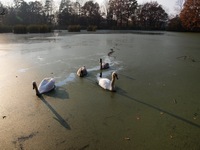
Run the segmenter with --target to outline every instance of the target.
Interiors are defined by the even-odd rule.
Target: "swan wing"
[[[55,85],[55,80],[52,78],[46,78],[44,79],[43,79],[39,85],[38,89],[41,94],[44,93],[51,91],[54,87]]]
[[[110,90],[111,86],[111,81],[109,79],[105,78],[100,78],[99,80],[99,84],[102,88]]]

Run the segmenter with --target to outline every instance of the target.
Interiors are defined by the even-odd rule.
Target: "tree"
[[[43,7],[41,3],[37,1],[33,2],[29,2],[29,17],[31,17],[30,24],[42,24],[47,23],[47,16],[45,16],[45,11],[44,13]]]
[[[17,22],[16,13],[15,9],[12,7],[7,7],[5,8],[6,10],[6,14],[2,16],[0,16],[1,17],[0,20],[0,24],[11,26],[9,25],[13,25]]]
[[[58,24],[61,26],[66,26],[70,25],[72,13],[71,1],[69,0],[61,0],[60,6],[59,7],[58,20]]]
[[[68,12],[69,13],[70,13],[71,1],[69,0],[61,0],[61,2],[59,8],[59,12],[62,13],[64,11]]]
[[[15,8],[19,8],[22,4],[24,1],[25,0],[14,0],[14,2]]]
[[[75,2],[74,4],[73,2],[73,8],[75,12],[75,15],[76,13],[79,17],[80,16],[81,10],[80,11],[81,7],[81,6],[79,2]]]
[[[15,7],[14,12],[12,17],[17,19],[18,20],[14,23],[17,24],[22,24],[26,25],[35,24],[42,24],[47,23],[47,19],[46,19],[47,17],[45,16],[44,9],[41,3],[37,1],[33,2],[26,3],[24,0],[23,2],[19,3],[21,4],[17,6],[19,7]]]
[[[18,20],[19,23],[17,24],[28,24],[26,25],[30,24],[30,23],[32,19],[30,16],[30,8],[28,4],[24,1],[18,6],[17,11],[17,16],[16,16]]]
[[[4,24],[7,25],[14,25],[21,24],[25,25],[36,24],[46,24],[47,22],[47,18],[44,12],[44,8],[40,1],[32,1],[28,3],[22,0],[14,0],[14,6],[7,7],[6,10],[6,14],[4,20]]]
[[[117,22],[118,24],[119,22],[119,26],[122,27],[123,20],[125,20],[125,11],[124,13],[125,9],[125,4],[123,3],[126,3],[122,0],[111,0],[111,8],[113,12],[114,17],[113,15],[113,17],[116,18]]]
[[[98,3],[93,3],[93,1],[89,1],[84,4],[84,5],[81,9],[82,13],[81,11],[82,17],[83,17],[87,20],[87,24],[85,25],[96,25],[98,26],[100,22],[101,16],[100,8]]]
[[[47,22],[51,25],[53,22],[54,17],[53,10],[53,0],[46,0],[45,3],[45,8],[44,6],[45,10],[45,13],[47,18]]]
[[[109,0],[109,2],[106,11],[107,9],[107,18],[106,16],[108,26],[112,26],[111,27],[114,25],[116,25],[114,22],[114,20],[117,20],[113,17],[115,17],[114,12],[114,6],[113,1]]]
[[[135,11],[137,7],[137,1],[135,0],[110,0],[109,3],[108,20],[112,20],[111,19],[118,21],[117,22],[120,27],[125,26],[127,26],[127,28],[129,24],[128,24],[130,20],[135,13]]]
[[[5,14],[5,9],[0,1],[0,26],[3,22],[3,17]]]
[[[166,25],[166,23],[168,19],[168,15],[162,7],[161,5],[160,5],[156,2],[147,2],[141,6],[141,9],[138,17],[140,25],[142,28],[142,29],[159,30],[164,29]]]
[[[126,25],[128,28],[128,24],[130,19],[131,18],[135,16],[135,14],[137,7],[137,1],[135,0],[131,0],[127,1],[127,3],[125,5],[126,10],[125,8],[125,15]]]
[[[167,30],[172,31],[183,31],[183,29],[181,21],[179,16],[177,14],[177,16],[169,20],[169,21],[168,25]]]
[[[0,16],[1,16],[5,15],[6,11],[6,10],[3,6],[1,2],[0,3]]]
[[[186,0],[185,4],[184,5],[183,9],[180,14],[180,18],[182,22],[183,27],[188,31],[194,31],[192,32],[198,31],[199,33],[200,29],[200,0]]]

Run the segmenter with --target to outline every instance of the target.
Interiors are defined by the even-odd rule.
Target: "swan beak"
[[[34,82],[32,83],[33,87],[33,91],[36,87],[36,83]]]
[[[117,81],[119,79],[117,75],[116,76]]]

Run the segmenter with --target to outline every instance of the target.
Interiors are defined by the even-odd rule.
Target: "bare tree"
[[[109,6],[109,0],[104,0],[100,7],[101,7],[101,10],[102,14],[101,15],[106,18],[107,14],[108,14]]]

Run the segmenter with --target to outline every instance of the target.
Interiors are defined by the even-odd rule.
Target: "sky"
[[[162,5],[164,10],[170,15],[170,14],[174,14],[175,12],[174,7],[175,9],[175,6],[176,0],[170,0],[170,2],[167,0],[137,0],[138,4],[142,4],[146,2],[157,1],[158,3],[158,4]],[[6,5],[11,5],[13,2],[13,0],[0,0],[0,2],[1,2]],[[104,0],[93,0],[99,3],[100,5],[104,3],[106,1]],[[59,5],[61,0],[53,0],[54,2],[57,6]],[[35,0],[23,0],[27,2],[33,1],[37,1]],[[37,0],[40,1],[45,2],[45,0]],[[74,1],[76,0],[72,0],[70,1]]]

